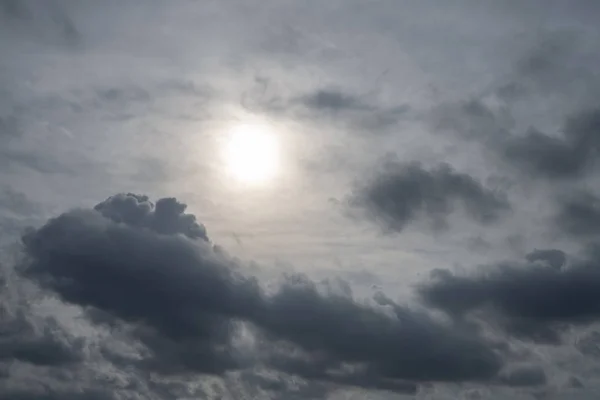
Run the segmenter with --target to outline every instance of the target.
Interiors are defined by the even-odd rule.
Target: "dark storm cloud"
[[[384,306],[393,310],[393,316],[375,308],[355,302],[349,292],[342,295],[319,291],[315,283],[302,277],[290,277],[275,294],[267,295],[254,280],[241,275],[235,262],[201,235],[194,218],[184,213],[185,206],[174,199],[161,199],[153,207],[146,197],[131,194],[114,196],[90,210],[74,210],[49,221],[46,225],[25,235],[23,240],[29,259],[22,272],[69,303],[99,310],[130,327],[129,331],[148,348],[149,353],[145,360],[134,362],[139,368],[174,373],[189,371],[220,374],[225,371],[261,364],[314,381],[338,384],[351,382],[367,387],[411,391],[414,386],[402,381],[475,381],[493,379],[503,364],[498,354],[482,339],[455,326],[437,322],[426,315],[389,302]],[[238,348],[235,343],[240,321],[246,322],[266,345],[265,351],[249,353]],[[276,351],[281,346],[291,351]]]
[[[559,210],[556,216],[555,222],[560,231],[575,236],[583,236],[596,235],[600,233],[600,199],[595,194],[585,191],[571,195],[559,202]]]
[[[572,324],[588,324],[600,319],[600,273],[598,267],[600,253],[592,248],[585,259],[565,268],[560,269],[551,264],[506,263],[485,268],[485,272],[470,276],[458,276],[446,270],[435,272],[432,281],[422,286],[419,291],[425,303],[460,318],[480,310],[489,317],[496,319],[512,334],[542,342],[555,343],[559,341],[559,334],[562,329]],[[562,259],[562,252],[556,251],[551,258],[555,257]],[[539,251],[534,259],[541,259]],[[551,253],[546,250],[545,256]]]
[[[401,232],[408,225],[414,221],[423,218],[428,219],[434,229],[444,229],[447,225],[447,217],[454,212],[455,205],[460,205],[471,219],[484,225],[495,221],[511,207],[504,195],[485,187],[469,175],[457,172],[450,165],[442,164],[426,171],[419,163],[400,163],[393,161],[386,163],[378,174],[357,188],[350,199],[350,205],[366,210],[367,215],[391,231]]]

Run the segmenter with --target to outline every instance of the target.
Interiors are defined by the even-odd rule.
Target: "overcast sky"
[[[600,9],[597,0],[300,0],[142,1],[0,0],[0,400],[343,399],[405,400],[410,399],[596,399],[600,397]]]

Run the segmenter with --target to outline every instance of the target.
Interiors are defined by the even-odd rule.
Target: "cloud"
[[[22,268],[22,273],[45,289],[58,294],[62,300],[89,310],[99,310],[106,320],[120,326],[147,349],[137,361],[120,355],[121,360],[140,369],[170,374],[203,373],[221,375],[226,371],[242,370],[261,365],[281,373],[299,376],[305,380],[409,392],[416,390],[413,381],[484,381],[494,378],[504,362],[488,343],[474,333],[453,325],[436,321],[425,313],[406,308],[389,301],[385,304],[369,305],[357,302],[349,292],[339,293],[320,289],[316,283],[300,276],[288,277],[280,288],[272,293],[265,292],[254,279],[243,276],[239,264],[209,241],[190,214],[184,214],[185,206],[174,199],[160,199],[153,206],[145,196],[123,194],[111,197],[91,210],[73,210],[52,219],[45,225],[26,234],[23,239],[28,261]],[[113,351],[110,356],[117,363],[120,356]]]
[[[362,129],[375,133],[393,126],[403,119],[408,117],[411,110],[410,106],[406,104],[390,107],[382,105],[365,95],[357,95],[341,89],[330,87],[322,87],[299,94],[282,95],[275,90],[268,90],[273,86],[268,78],[256,78],[255,87],[243,95],[242,104],[247,108],[258,109],[262,112],[287,115],[299,120],[325,120],[329,122],[341,123],[351,130]]]
[[[361,97],[346,93],[342,91],[334,89],[325,89],[321,88],[299,97],[292,101],[290,105],[300,104],[311,113],[336,119],[347,120],[352,125],[375,131],[389,127],[397,123],[402,118],[406,117],[411,108],[407,105],[403,105],[396,107],[389,108],[374,104]]]
[[[523,172],[527,172],[531,176],[557,180],[581,177],[590,171],[600,146],[597,133],[600,129],[600,108],[588,108],[574,112],[567,116],[559,134],[547,134],[533,127],[529,128],[524,134],[515,134],[515,122],[507,108],[493,108],[480,99],[473,99],[466,102],[441,107],[433,118],[436,129],[448,129],[458,133],[466,139],[480,141],[491,152],[497,155],[505,162]]]
[[[503,373],[501,380],[508,385],[520,387],[537,386],[544,385],[547,380],[546,374],[542,368],[538,366],[526,365],[522,365],[520,366],[515,366]]]
[[[532,128],[525,136],[508,138],[504,144],[503,156],[508,160],[534,175],[554,179],[571,178],[580,176],[586,172],[595,158],[600,145],[597,134],[600,130],[600,108],[582,111],[568,118],[563,127],[563,137],[548,136]]]
[[[358,98],[339,91],[320,89],[301,98],[300,100],[306,107],[317,110],[342,111],[365,110],[372,110],[373,107],[364,103]]]
[[[581,36],[572,31],[556,31],[542,34],[540,39],[526,52],[518,59],[509,75],[499,87],[493,89],[497,96],[506,101],[516,101],[531,94],[549,94],[567,89],[582,80],[593,78],[585,68],[585,64],[577,62],[577,55],[582,52]]]
[[[596,235],[600,233],[600,199],[593,193],[586,191],[580,191],[564,198],[559,203],[559,209],[554,221],[560,231],[578,237]]]
[[[458,318],[462,318],[470,316],[486,318],[501,324],[510,334],[540,342],[557,344],[560,340],[560,332],[568,326],[589,324],[600,319],[600,274],[598,270],[598,252],[592,249],[587,252],[587,257],[566,268],[556,268],[557,264],[521,263],[503,263],[486,267],[484,272],[467,276],[456,275],[447,270],[437,271],[433,276],[433,280],[420,286],[419,293],[425,303]],[[542,253],[531,253],[530,258],[539,260],[551,254],[562,262],[562,252],[546,250]]]
[[[162,234],[182,234],[191,239],[201,239],[208,241],[206,230],[204,226],[196,222],[196,216],[185,213],[187,206],[179,202],[174,198],[163,198],[153,204],[148,197],[129,193],[114,195],[93,208],[103,216],[117,223],[124,223],[130,226],[148,228],[153,231]]]
[[[10,29],[14,34],[15,32],[36,37],[41,40],[47,40],[53,37],[58,38],[62,44],[73,46],[79,44],[81,40],[81,33],[66,9],[62,1],[58,0],[52,0],[41,3],[35,1],[23,0],[0,0],[0,21],[3,21],[5,26],[3,29]]]
[[[587,47],[582,35],[561,31],[542,35],[541,40],[518,60],[509,74],[479,93],[464,100],[447,103],[435,107],[431,119],[435,130],[452,131],[467,140],[476,140],[483,145],[488,152],[515,169],[532,177],[554,180],[563,180],[583,177],[594,169],[600,142],[597,133],[600,129],[600,109],[597,104],[600,97],[600,80],[593,66],[593,43]],[[552,122],[541,128],[539,114],[550,115],[546,120]]]
[[[426,171],[420,163],[401,163],[392,161],[386,163],[378,174],[357,188],[349,200],[350,205],[365,210],[368,216],[390,231],[401,232],[411,223],[422,218],[428,219],[434,229],[442,229],[447,227],[447,217],[454,212],[454,205],[462,206],[467,216],[474,221],[481,224],[489,224],[499,219],[502,213],[510,209],[510,205],[504,195],[486,188],[469,175],[457,172],[446,163]]]
[[[533,263],[533,262],[540,261],[547,263],[551,267],[558,269],[562,268],[566,262],[566,255],[563,251],[556,249],[536,249],[526,255],[526,260]]]
[[[26,306],[21,304],[10,304],[6,289],[0,288],[0,363],[16,360],[40,366],[58,366],[77,363],[83,359],[83,341],[75,338],[61,328],[59,324],[51,317],[41,318],[36,318]]]

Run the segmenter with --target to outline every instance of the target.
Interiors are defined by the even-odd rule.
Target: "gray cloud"
[[[194,215],[185,213],[187,206],[172,198],[163,198],[153,204],[148,197],[129,193],[114,195],[93,208],[103,216],[117,223],[123,223],[134,227],[147,228],[161,234],[182,234],[191,239],[201,239],[208,241],[205,227],[197,222]]]
[[[585,173],[596,157],[600,144],[597,138],[600,131],[600,109],[594,109],[580,112],[569,117],[564,124],[562,137],[553,137],[532,129],[525,136],[508,138],[504,144],[504,155],[507,161],[514,163],[532,174],[549,178],[570,178],[577,177]]]
[[[357,188],[349,200],[351,205],[366,210],[367,215],[391,231],[400,232],[413,221],[423,218],[428,219],[434,229],[441,229],[447,226],[446,218],[454,211],[454,205],[459,204],[470,218],[480,224],[488,224],[497,220],[503,213],[511,208],[504,195],[486,188],[469,175],[457,172],[450,165],[442,164],[428,171],[418,163],[400,163],[393,161],[386,163],[376,176]]]
[[[501,323],[510,333],[537,341],[557,344],[560,339],[560,331],[570,325],[588,324],[600,319],[600,275],[597,268],[599,253],[592,248],[587,254],[587,258],[566,268],[559,269],[551,264],[505,263],[486,267],[484,272],[471,276],[458,276],[446,270],[435,272],[433,281],[425,284],[419,290],[421,297],[428,304],[460,318],[479,311]],[[535,253],[530,258],[541,260],[540,253]],[[562,262],[561,252],[553,251],[553,257],[558,255]],[[549,254],[547,249],[544,256]]]
[[[35,1],[23,0],[0,0],[0,21],[4,21],[5,29],[11,29],[13,33],[18,32],[35,37],[40,40],[47,40],[50,38],[55,37],[60,40],[60,44],[72,46],[80,43],[81,39],[81,34],[66,8],[61,0],[52,0],[41,3]]]
[[[546,263],[552,267],[558,269],[562,268],[566,262],[566,255],[563,251],[556,249],[536,249],[526,255],[526,260],[530,262],[542,261]]]
[[[83,358],[83,341],[74,338],[60,327],[52,318],[40,318],[34,319],[29,310],[21,306],[15,310],[7,304],[2,292],[0,290],[0,363],[16,360],[42,366],[57,366],[80,362]]]
[[[593,194],[587,191],[582,191],[563,198],[559,203],[559,209],[555,218],[555,222],[560,231],[575,236],[585,236],[596,235],[600,233],[600,198]]]
[[[595,68],[595,44],[585,42],[583,35],[569,30],[542,34],[540,41],[515,62],[511,72],[484,90],[462,101],[446,103],[436,107],[431,119],[435,130],[451,131],[468,140],[476,140],[483,144],[486,150],[514,168],[531,176],[554,180],[579,178],[590,172],[595,166],[599,145],[597,133],[600,129],[600,110],[597,103],[600,98],[600,80]],[[551,127],[558,124],[557,118],[563,118],[562,125],[555,131],[547,126],[540,128],[539,113],[550,114]]]
[[[546,374],[542,368],[538,366],[523,365],[514,367],[504,372],[501,378],[503,382],[511,386],[523,387],[544,385],[547,380]]]
[[[326,116],[335,119],[346,120],[352,125],[372,130],[376,133],[378,129],[384,129],[393,125],[400,121],[402,118],[406,118],[410,108],[407,104],[390,108],[377,105],[360,96],[352,95],[339,90],[331,89],[318,89],[313,92],[301,96],[291,102],[290,105],[300,104],[312,113],[319,115]]]
[[[353,130],[358,128],[368,130],[372,133],[376,133],[380,130],[384,130],[396,124],[403,119],[408,117],[411,109],[407,104],[391,107],[382,105],[365,95],[356,95],[340,89],[328,87],[315,89],[299,95],[284,96],[267,89],[272,86],[270,80],[263,78],[256,78],[256,88],[245,93],[242,99],[243,105],[248,108],[256,108],[263,112],[292,116],[296,119],[325,120],[345,124],[348,128]]]
[[[542,177],[548,179],[570,179],[582,176],[591,170],[600,145],[597,133],[600,129],[600,108],[590,108],[572,113],[565,120],[559,135],[545,133],[533,127],[522,134],[514,134],[515,123],[507,108],[493,109],[480,100],[475,99],[466,102],[440,108],[434,118],[436,129],[449,129],[458,133],[468,139],[480,140],[489,151],[498,155],[505,162],[535,177]]]
[[[347,111],[360,110],[365,111],[373,110],[373,107],[365,103],[360,99],[354,96],[349,95],[339,91],[321,89],[303,97],[300,100],[306,107],[317,110],[326,110],[335,112],[340,111]]]
[[[25,235],[23,239],[29,260],[23,270],[25,275],[70,303],[97,309],[129,326],[129,332],[148,348],[149,356],[135,364],[140,368],[172,373],[191,371],[220,374],[226,370],[243,369],[258,363],[311,380],[406,391],[415,389],[401,381],[463,381],[492,379],[503,365],[501,359],[482,339],[458,327],[441,324],[424,314],[390,303],[394,316],[354,301],[350,294],[340,295],[319,291],[316,284],[304,277],[289,278],[279,290],[268,296],[254,280],[241,276],[235,262],[200,235],[188,233],[196,221],[184,213],[185,206],[172,199],[160,199],[153,208],[145,196],[131,195],[116,195],[92,209],[71,211],[51,220],[44,226]],[[262,351],[248,353],[236,346],[240,323],[245,323],[269,345]]]

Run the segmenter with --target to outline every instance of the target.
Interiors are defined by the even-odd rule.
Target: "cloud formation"
[[[504,263],[488,266],[482,272],[471,275],[458,275],[446,270],[440,270],[433,274],[432,281],[422,285],[419,290],[421,298],[429,305],[437,308],[457,318],[472,316],[483,316],[497,321],[504,326],[509,333],[536,341],[557,344],[560,340],[560,333],[564,328],[574,325],[590,324],[600,319],[600,274],[597,267],[599,253],[593,246],[587,253],[587,257],[568,266],[564,266],[564,253],[558,250],[548,250],[533,252],[528,257],[530,261],[543,260],[548,263]]]
[[[600,142],[596,139],[600,130],[600,80],[593,66],[595,62],[590,62],[593,45],[587,51],[581,37],[573,32],[558,32],[541,35],[541,40],[518,60],[510,73],[488,88],[462,101],[449,102],[436,107],[431,119],[435,130],[453,131],[466,140],[478,140],[489,153],[495,155],[498,160],[531,177],[552,180],[570,180],[588,175],[596,166]],[[543,113],[548,114],[549,106],[556,107],[556,111],[551,111],[552,123],[541,128],[536,113],[540,112],[537,106],[547,99]]]
[[[145,196],[123,194],[111,197],[91,210],[74,210],[52,219],[45,225],[26,234],[22,239],[29,259],[21,272],[65,301],[86,308],[95,321],[127,325],[127,331],[148,350],[147,355],[132,363],[141,369],[170,374],[192,372],[222,375],[226,371],[242,370],[260,365],[309,380],[410,392],[417,388],[409,382],[430,381],[482,381],[494,379],[504,363],[499,354],[482,338],[459,326],[438,322],[426,314],[400,306],[389,300],[377,306],[356,302],[350,292],[321,291],[314,282],[302,277],[289,277],[275,293],[267,294],[255,280],[242,275],[237,263],[209,241],[192,216],[184,213],[185,206],[174,199],[160,199],[153,205]],[[242,345],[245,332],[256,337],[255,347]]]
[[[577,237],[593,236],[600,233],[600,198],[594,194],[588,191],[581,191],[562,198],[559,202],[558,206],[559,208],[554,221],[560,232]]]
[[[592,165],[592,161],[597,157],[597,153],[600,147],[599,135],[600,129],[600,109],[593,109],[579,112],[567,118],[562,130],[562,137],[550,136],[532,128],[523,136],[507,138],[504,144],[503,155],[508,162],[512,162],[535,176],[540,176],[552,179],[560,179],[578,177],[585,173]]]
[[[434,230],[447,228],[447,217],[455,211],[455,206],[459,205],[470,219],[480,224],[489,224],[499,219],[503,213],[510,209],[509,202],[503,194],[485,187],[469,175],[455,171],[449,164],[443,164],[428,170],[418,163],[401,163],[393,161],[386,163],[376,175],[357,188],[350,198],[350,205],[365,210],[367,215],[387,229],[394,232],[401,232],[411,223],[420,219],[426,219]]]

